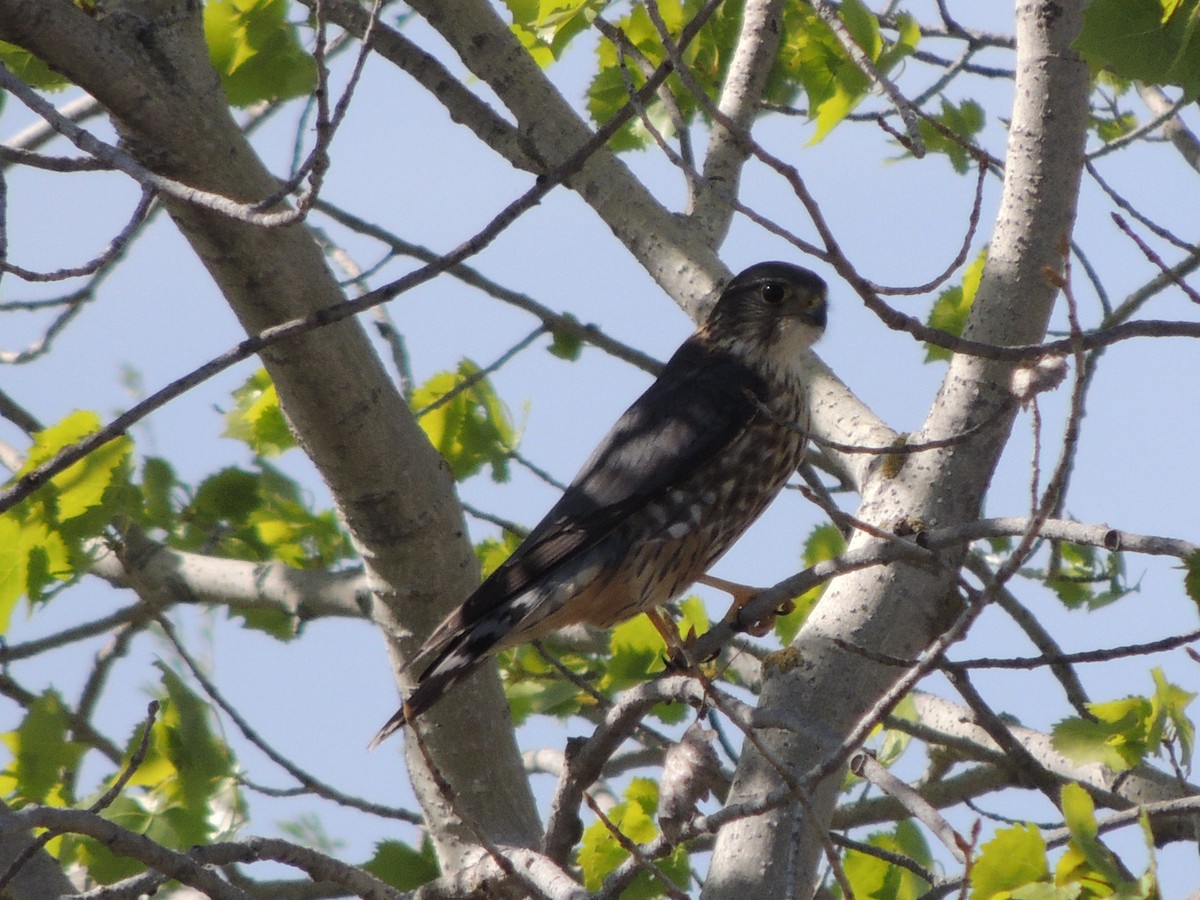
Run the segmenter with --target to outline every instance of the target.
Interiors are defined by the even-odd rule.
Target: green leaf
[[[234,773],[233,757],[228,748],[213,732],[210,726],[210,706],[189,689],[180,677],[160,663],[166,695],[164,707],[159,719],[165,752],[177,771],[179,795],[189,810],[203,815],[220,779],[233,777]],[[208,825],[202,824],[202,833],[207,837]]]
[[[1138,764],[1150,753],[1159,753],[1165,740],[1177,740],[1183,764],[1189,764],[1194,745],[1194,729],[1184,710],[1196,696],[1169,683],[1160,668],[1151,671],[1156,690],[1151,698],[1134,696],[1110,702],[1088,704],[1087,709],[1096,721],[1074,718],[1063,720],[1054,728],[1053,741],[1056,748],[1075,763],[1099,762],[1120,773]]]
[[[236,788],[236,762],[230,750],[210,727],[211,712],[207,703],[190,690],[178,675],[159,662],[162,675],[161,710],[153,725],[145,759],[129,781],[129,786],[145,788],[145,801],[127,812],[136,817],[149,813],[141,828],[158,835],[157,840],[172,848],[184,848],[207,842],[236,825],[242,817],[242,804]],[[140,725],[130,737],[126,751],[127,760],[141,743],[142,729]]]
[[[971,309],[981,280],[987,257],[986,246],[964,271],[962,284],[942,291],[931,310],[927,325],[957,336],[961,336]],[[950,350],[927,343],[925,362],[931,362],[937,360],[949,360],[952,354]]]
[[[877,856],[848,849],[843,862],[843,868],[856,897],[869,897],[875,900],[915,900],[927,891],[931,884],[908,869],[891,863]],[[875,847],[910,858],[921,866],[929,867],[931,863],[929,848],[919,830],[911,821],[906,820],[898,823],[893,831],[872,833],[865,843]]]
[[[63,805],[68,801],[62,794],[65,772],[74,770],[78,765],[85,747],[66,740],[68,721],[67,710],[58,694],[50,689],[31,703],[20,726],[3,737],[12,755],[12,764],[0,779],[3,784],[3,793],[24,803]]]
[[[876,761],[886,767],[897,761],[912,741],[912,734],[900,728],[887,728],[882,730],[883,739],[876,754]],[[906,695],[892,710],[890,717],[905,722],[916,724],[920,722],[920,717],[914,700],[911,695]]]
[[[226,557],[258,561],[273,559],[298,568],[327,567],[354,554],[349,541],[332,510],[316,512],[308,509],[299,484],[260,458],[257,473],[230,466],[209,477],[200,485],[192,501],[179,515],[181,525],[169,542],[178,549],[197,550]],[[278,634],[275,626],[280,620],[273,618],[269,631]]]
[[[235,467],[226,467],[202,482],[191,505],[191,514],[216,522],[227,522],[233,524],[244,523],[261,502],[259,490],[260,476]]]
[[[768,93],[774,102],[790,102],[781,86],[801,86],[807,98],[809,115],[817,127],[809,145],[824,139],[869,94],[872,83],[826,25],[807,4],[786,4],[784,12],[784,25],[780,51]],[[839,15],[856,44],[881,72],[886,74],[914,50],[920,38],[919,28],[910,15],[897,16],[898,29],[895,40],[884,39],[877,16],[860,0],[849,0],[839,5]]]
[[[1063,786],[1061,793],[1061,806],[1066,824],[1072,835],[1072,844],[1083,856],[1094,871],[1098,873],[1111,885],[1118,885],[1124,881],[1111,853],[1099,840],[1099,831],[1095,816],[1094,802],[1086,790],[1074,782]]]
[[[556,329],[552,331],[552,345],[548,348],[550,353],[559,358],[573,362],[578,360],[582,352],[583,342],[579,335]]]
[[[235,407],[225,414],[227,426],[224,435],[245,442],[258,456],[275,457],[297,445],[285,419],[274,385],[265,369],[261,369],[250,376],[245,383],[234,391]]]
[[[965,174],[971,167],[973,156],[969,149],[975,142],[975,136],[981,132],[986,121],[982,106],[970,99],[958,106],[944,98],[941,102],[941,114],[935,117],[936,124],[921,118],[918,128],[927,152],[945,154],[957,174]],[[906,151],[901,158],[908,158],[911,154]]]
[[[596,12],[605,5],[604,0],[505,0],[513,19],[513,31],[540,66],[545,67],[558,59],[574,37],[586,30],[594,18]]]
[[[80,838],[77,845],[77,860],[86,870],[89,878],[102,885],[108,885],[143,872],[146,866],[131,857],[117,855],[102,843],[90,838]],[[165,836],[162,827],[153,827],[154,816],[141,805],[138,798],[120,796],[101,814],[107,819],[134,832],[158,841]]]
[[[1089,117],[1089,126],[1097,135],[1100,139],[1106,143],[1119,139],[1131,133],[1137,126],[1137,118],[1131,113],[1125,113],[1114,116],[1103,116],[1093,115]]]
[[[653,819],[658,803],[658,788],[656,783],[647,778],[634,778],[625,792],[626,800],[613,806],[606,814],[610,822],[623,835],[635,844],[645,844],[657,837],[658,831]],[[578,855],[578,862],[583,874],[585,886],[592,891],[597,890],[606,877],[630,855],[602,821],[596,821],[585,830]],[[657,866],[681,891],[686,888],[690,879],[690,867],[685,849],[678,846],[669,857],[655,861]],[[641,900],[663,896],[666,892],[662,884],[644,871],[622,893],[622,900]]]
[[[179,484],[172,466],[164,459],[157,457],[148,457],[143,461],[141,486],[143,499],[143,514],[141,520],[144,525],[170,531],[175,521],[175,512],[171,493]]]
[[[432,843],[427,836],[420,851],[398,841],[387,840],[376,844],[374,855],[362,868],[397,889],[403,891],[410,891],[439,876],[440,870]]]
[[[484,579],[488,577],[521,545],[523,538],[519,535],[505,531],[500,539],[487,538],[476,544],[474,549],[481,565],[481,574]]]
[[[288,0],[208,0],[204,10],[204,26],[212,63],[221,76],[223,86],[232,105],[246,106],[260,101],[286,99],[312,93],[316,84],[316,63],[300,46],[295,27],[286,21]]]
[[[612,631],[610,637],[611,663],[608,668],[603,684],[604,689],[618,691],[644,681],[651,675],[663,670],[666,646],[661,635],[646,615],[639,615],[616,626]]]
[[[13,513],[0,514],[0,634],[6,633],[14,610],[21,596],[26,593],[28,584],[28,561],[29,553],[22,538],[22,524]]]
[[[1187,595],[1200,607],[1200,549],[1187,556],[1184,566],[1185,570],[1184,584]]]
[[[729,64],[740,26],[741,4],[729,3],[718,7],[684,51],[684,58],[693,76],[710,98],[715,97]],[[611,42],[603,38],[597,45],[597,74],[587,90],[588,111],[598,124],[605,124],[629,104],[631,90],[638,90],[646,81],[641,67],[626,60],[623,68],[621,55]],[[706,112],[675,73],[667,79],[665,86],[674,99],[673,108],[668,108],[657,95],[643,104],[646,115],[661,134],[670,139],[680,125],[687,127]],[[659,66],[667,57],[658,33],[643,4],[635,3],[627,16],[615,23],[651,66]],[[699,0],[670,0],[657,5],[669,33],[677,40],[685,24],[693,18],[702,6]],[[641,148],[651,143],[654,137],[636,114],[610,141],[610,147],[618,151]]]
[[[456,479],[460,481],[477,473],[486,465],[490,467],[492,479],[500,483],[508,479],[509,450],[514,445],[514,431],[505,407],[487,378],[482,377],[478,366],[465,358],[456,371],[439,373],[413,392],[410,403],[430,441],[448,463]]]
[[[56,491],[56,520],[63,522],[82,516],[101,504],[109,487],[123,474],[123,466],[132,449],[132,443],[126,436],[120,436],[96,449],[83,459],[64,470],[50,480]],[[33,445],[18,476],[24,475],[51,459],[61,450],[100,429],[99,417],[92,411],[75,411],[56,424],[36,434]]]
[[[40,490],[36,497],[19,504],[0,516],[0,635],[6,631],[19,598],[25,594],[32,602],[44,599],[44,591],[56,581],[63,582],[73,579],[87,563],[80,550],[83,529],[76,528],[68,538],[56,518],[57,493],[52,486]],[[77,518],[73,525],[79,525],[82,520]]]
[[[1155,692],[1151,698],[1152,722],[1148,740],[1151,747],[1156,749],[1173,734],[1180,747],[1179,760],[1184,769],[1190,769],[1191,761],[1195,740],[1194,727],[1184,711],[1196,696],[1168,682],[1161,668],[1156,667],[1151,671],[1155,686]]]
[[[1198,0],[1092,0],[1085,9],[1083,27],[1073,46],[1093,68],[1107,68],[1122,78],[1159,85],[1176,85],[1183,88],[1186,99],[1194,99],[1200,92],[1200,34],[1197,29]]]
[[[971,900],[985,900],[1029,884],[1050,882],[1050,875],[1046,854],[1046,844],[1038,828],[1032,825],[1016,825],[1009,828],[999,829],[991,840],[983,844],[970,872]]]
[[[19,79],[35,89],[47,91],[61,91],[72,84],[68,79],[52,69],[40,59],[23,48],[11,43],[0,41],[0,61]]]
[[[1095,610],[1114,602],[1136,590],[1136,586],[1130,587],[1125,580],[1124,556],[1118,552],[1099,551],[1094,547],[1063,542],[1057,545],[1059,550],[1056,566],[1046,578],[1046,583],[1069,609],[1075,609],[1086,606],[1088,610]],[[1098,591],[1095,586],[1103,583],[1106,589]]]
[[[693,594],[678,603],[681,615],[677,623],[678,630],[685,641],[692,635],[699,636],[708,631],[711,625],[707,610],[702,600]]]
[[[845,549],[845,539],[839,529],[831,524],[817,526],[810,533],[805,542],[802,554],[803,565],[807,569],[819,562],[839,556]],[[787,645],[793,641],[800,628],[824,592],[826,585],[822,584],[794,598],[795,610],[787,615],[776,617],[775,632],[782,644]]]
[[[1054,727],[1052,739],[1055,748],[1077,764],[1098,762],[1118,772],[1127,770],[1140,763],[1150,748],[1148,744],[1148,729],[1152,714],[1151,701],[1139,696],[1105,703],[1088,704],[1087,708],[1097,721],[1073,717],[1063,720]]]

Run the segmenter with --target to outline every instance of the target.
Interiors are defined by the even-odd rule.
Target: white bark
[[[389,647],[398,666],[416,642],[475,586],[479,575],[448,471],[411,416],[357,322],[346,320],[268,349],[261,354],[300,442],[327,482],[366,565],[372,589],[390,612]],[[94,19],[65,0],[1,0],[0,37],[33,50],[89,92],[108,110],[138,161],[158,174],[244,202],[270,196],[277,186],[234,122],[207,57],[197,5],[181,0],[126,2],[119,14]],[[317,245],[304,227],[258,229],[176,200],[165,200],[168,209],[250,334],[345,300]],[[426,738],[444,776],[458,787],[456,805],[493,841],[515,845],[536,843],[541,832],[494,668],[477,675],[474,704],[445,704],[425,720]],[[415,750],[408,758],[417,794],[427,812],[443,865],[454,870],[475,840],[473,832],[451,814]],[[473,752],[473,741],[481,733],[492,735],[488,754]]]
[[[1080,25],[1082,2],[1020,2],[1017,15],[1018,65],[1004,191],[986,269],[965,334],[975,340],[1001,344],[1036,342],[1043,335],[1056,291],[1044,276],[1043,267],[1060,268],[1059,243],[1070,234],[1078,189],[1087,112],[1088,70],[1068,48]],[[837,648],[837,638],[903,658],[915,658],[955,615],[951,577],[901,565],[850,574],[834,582],[794,643],[798,665],[767,678],[760,699],[761,710],[785,710],[790,718],[811,726],[804,736],[781,730],[764,730],[761,736],[768,750],[797,777],[820,763],[828,752],[806,734],[845,735],[897,677],[896,670]],[[951,448],[911,455],[895,478],[886,476],[878,458],[865,465],[859,517],[886,530],[903,520],[917,519],[932,527],[975,519],[1011,424],[1012,403],[1006,389],[1008,365],[959,355],[952,362],[939,394],[915,442],[957,434],[1008,410],[975,438]],[[704,897],[807,896],[822,853],[818,836],[828,825],[837,786],[837,776],[824,780],[813,799],[817,820],[808,822],[797,803],[728,825],[718,835]],[[769,794],[784,782],[754,748],[745,749],[728,802],[732,804]],[[850,547],[869,540],[857,534]]]

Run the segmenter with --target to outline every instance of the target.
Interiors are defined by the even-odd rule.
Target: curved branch
[[[703,184],[707,189],[700,191],[693,208],[687,211],[688,218],[702,230],[711,246],[720,246],[730,226],[734,209],[728,199],[737,197],[742,169],[749,156],[742,134],[748,132],[759,107],[780,44],[782,0],[749,0],[743,8],[741,28],[717,106],[734,128],[730,130],[718,121],[711,130],[703,167]],[[661,20],[654,3],[646,6],[658,25]]]

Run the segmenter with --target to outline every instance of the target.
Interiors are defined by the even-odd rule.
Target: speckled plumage
[[[729,283],[704,324],[680,347],[648,390],[623,414],[558,501],[515,552],[429,637],[409,667],[422,670],[417,687],[374,739],[372,746],[427,709],[493,653],[579,622],[607,627],[676,598],[710,567],[760,515],[798,465],[803,453],[803,387],[797,362],[825,328],[825,284],[814,273],[786,263],[767,262],[746,269]]]

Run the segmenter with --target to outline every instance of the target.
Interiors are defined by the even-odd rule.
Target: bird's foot
[[[734,601],[726,617],[726,621],[734,631],[749,633],[756,637],[762,637],[773,629],[778,616],[790,614],[795,608],[794,601],[788,600],[773,611],[764,616],[752,619],[746,612],[747,605],[763,591],[760,589],[728,581],[709,575],[698,578],[699,582],[730,594]]]
[[[646,615],[662,637],[666,645],[666,655],[664,659],[665,669],[670,672],[688,673],[696,669],[696,661],[692,652],[696,639],[695,632],[690,633],[686,637],[682,636],[675,622],[658,610],[654,609],[646,611]]]

